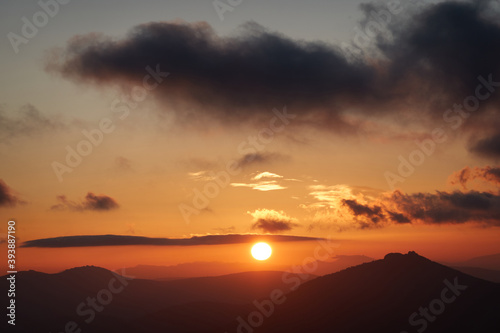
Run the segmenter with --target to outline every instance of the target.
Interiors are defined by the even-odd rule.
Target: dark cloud
[[[290,156],[279,153],[269,152],[258,152],[256,153],[252,153],[243,155],[242,157],[237,160],[237,166],[243,168],[248,167],[254,165],[263,164],[267,164],[275,162],[290,161]]]
[[[491,193],[474,191],[464,192],[460,192],[456,191],[451,193],[446,192],[426,193],[405,194],[399,191],[394,191],[389,199],[387,203],[391,203],[401,213],[413,220],[419,220],[424,223],[433,224],[440,224],[445,223],[456,224],[470,222],[480,222],[492,225],[500,225],[500,196]]]
[[[286,242],[309,241],[322,240],[322,238],[305,237],[297,236],[275,235],[236,234],[229,234],[227,235],[217,235],[195,236],[188,238],[155,238],[136,236],[112,235],[88,235],[59,237],[31,240],[23,243],[20,247],[50,247],[54,248],[71,247],[99,246],[147,245],[168,246],[182,246],[213,245],[247,243],[259,241],[278,242]]]
[[[347,61],[338,49],[321,42],[306,42],[293,40],[283,35],[269,31],[255,23],[248,23],[241,27],[239,36],[219,37],[206,22],[190,23],[157,22],[135,26],[124,40],[115,40],[96,34],[74,37],[62,52],[52,54],[47,66],[48,70],[79,81],[106,84],[125,80],[142,83],[148,67],[171,73],[153,93],[166,101],[178,100],[194,102],[221,119],[239,119],[257,115],[268,114],[272,107],[283,105],[292,100],[294,104],[323,107],[335,103],[343,104],[348,100],[359,100],[369,89],[373,76],[373,69],[361,63],[352,64]]]
[[[252,229],[259,229],[265,232],[274,233],[292,230],[295,227],[299,226],[296,219],[288,216],[282,211],[281,212],[273,210],[265,209],[259,209],[252,212],[248,212],[253,218]]]
[[[469,168],[468,166],[456,172],[455,172],[450,176],[448,180],[451,185],[459,184],[465,189],[467,188],[467,184],[472,181],[476,180],[480,180],[484,182],[493,184],[495,186],[500,186],[500,167],[493,167],[489,166]]]
[[[486,157],[496,158],[496,159],[500,158],[500,128],[498,133],[492,136],[485,138],[479,140],[473,143],[472,147],[469,149],[473,152]]]
[[[17,197],[14,193],[12,189],[1,179],[0,180],[0,207],[11,207],[24,202]]]
[[[431,105],[437,106],[440,110],[438,117],[442,116],[443,111],[455,103],[461,103],[466,96],[474,94],[474,90],[478,84],[478,76],[487,77],[490,73],[495,80],[500,82],[500,44],[495,41],[500,40],[499,12],[492,9],[493,1],[449,1],[425,6],[422,10],[412,14],[411,20],[401,21],[406,19],[403,15],[400,20],[396,19],[390,24],[390,30],[393,37],[392,41],[382,40],[378,42],[378,48],[389,60],[389,80],[395,85],[402,87],[401,93],[429,101]],[[485,102],[491,103],[499,98],[498,94]],[[406,90],[419,87],[417,91]]]
[[[342,200],[343,204],[349,207],[355,216],[363,215],[367,217],[374,223],[378,222],[385,217],[380,206],[376,206],[376,205],[371,207],[367,205],[360,204],[355,200],[347,199]]]
[[[117,209],[119,206],[116,201],[112,198],[108,196],[104,195],[96,195],[90,192],[88,192],[84,200],[78,203],[67,199],[64,195],[57,196],[58,204],[52,206],[50,210],[61,210],[84,211],[108,211],[113,209]]]
[[[391,16],[389,24],[365,46],[366,51],[362,57],[352,57],[343,53],[340,46],[291,39],[279,33],[269,31],[255,23],[247,23],[240,28],[238,34],[224,37],[217,35],[207,23],[156,22],[135,26],[124,39],[118,40],[96,34],[73,37],[64,49],[53,52],[47,62],[47,69],[72,80],[101,84],[142,83],[148,67],[170,73],[152,93],[182,114],[186,102],[203,106],[198,113],[225,120],[242,120],[267,115],[272,107],[285,104],[290,106],[303,122],[338,129],[347,129],[355,125],[344,117],[346,111],[364,117],[383,113],[393,115],[399,120],[402,108],[413,119],[441,118],[444,111],[473,93],[480,75],[500,80],[500,44],[495,42],[500,40],[499,13],[490,6],[490,0],[456,2],[451,1],[412,7],[413,2],[404,8],[404,13]],[[362,30],[366,31],[368,22],[373,21],[373,12],[381,9],[376,4],[362,5],[365,16],[360,23]],[[493,105],[498,99],[498,94],[481,103]]]
[[[400,213],[389,211],[387,211],[387,213],[392,221],[398,223],[409,223],[411,222],[409,218],[404,215]]]
[[[265,232],[268,232],[273,233],[292,230],[297,224],[288,221],[272,220],[262,219],[257,220],[252,226],[252,229],[259,229]]]
[[[353,199],[340,199],[341,206],[346,207],[346,211],[340,210],[335,211],[331,214],[322,214],[323,221],[331,221],[333,227],[338,226],[340,230],[344,229],[355,228],[361,229],[388,226],[392,224],[422,223],[427,224],[452,224],[477,223],[486,226],[500,226],[500,195],[488,192],[471,191],[463,192],[458,191],[450,192],[438,191],[434,193],[415,193],[407,194],[397,190],[390,193],[386,193],[375,198]],[[482,172],[488,172],[488,168],[483,168]],[[497,169],[491,169],[495,174]],[[359,203],[366,201],[369,203]]]

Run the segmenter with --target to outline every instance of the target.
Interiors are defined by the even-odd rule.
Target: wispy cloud
[[[211,175],[209,171],[201,170],[202,171],[192,172],[188,172],[188,177],[192,180],[196,181],[200,181],[204,182],[214,180],[215,178],[215,176]]]
[[[25,202],[18,198],[12,189],[1,179],[0,180],[0,207],[10,207],[15,206],[19,204],[25,203]]]
[[[471,168],[467,166],[451,175],[448,180],[451,185],[459,184],[464,188],[462,189],[467,189],[467,184],[475,180],[480,180],[480,181],[494,185],[497,190],[500,185],[500,167],[493,167],[489,166],[481,167],[475,167]]]
[[[280,183],[283,178],[283,176],[273,173],[267,171],[259,173],[251,178],[252,182],[244,183],[246,182],[235,182],[230,184],[231,186],[236,187],[245,187],[260,191],[265,191],[282,190],[288,188]],[[291,182],[296,180],[290,179]]]
[[[56,117],[50,117],[45,115],[32,105],[29,104],[22,107],[15,113],[8,112],[0,106],[0,143],[8,142],[12,139],[20,137],[33,137],[45,133],[49,133],[67,128],[68,128],[68,125]]]
[[[283,176],[274,173],[268,172],[267,171],[258,174],[251,179],[256,180],[260,180],[264,178],[283,178]]]
[[[287,188],[277,183],[277,181],[260,181],[262,182],[254,183],[231,183],[230,185],[234,187],[247,187],[253,189],[253,190],[264,191],[282,190]]]
[[[104,195],[96,195],[90,192],[88,192],[84,200],[80,202],[71,201],[67,199],[65,195],[57,196],[58,204],[51,206],[50,210],[60,210],[83,211],[107,211],[115,209],[119,207],[118,203],[112,198],[108,196]]]
[[[276,162],[290,161],[290,156],[279,153],[271,152],[259,152],[255,153],[246,154],[241,157],[237,160],[237,165],[240,167],[245,168],[256,165],[261,165],[270,164]]]

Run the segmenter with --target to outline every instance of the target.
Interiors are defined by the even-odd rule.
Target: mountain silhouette
[[[412,251],[405,255],[396,253],[386,255],[384,259],[350,268],[340,272],[315,279],[303,285],[295,292],[289,294],[285,303],[275,307],[275,311],[256,328],[251,327],[252,332],[336,332],[340,333],[371,332],[454,332],[500,332],[500,285],[475,278],[422,257]],[[245,332],[242,324],[240,331]]]
[[[248,272],[212,277],[204,277],[165,281],[125,278],[105,269],[91,266],[75,268],[56,274],[48,274],[31,271],[17,273],[16,284],[16,332],[42,331],[56,333],[80,330],[93,333],[108,332],[134,333],[149,332],[243,333],[348,332],[352,333],[381,332],[445,332],[500,332],[500,285],[473,277],[420,256],[412,251],[406,254],[391,253],[382,259],[347,268],[339,272],[319,277],[312,275],[308,276],[276,271]],[[93,300],[107,303],[93,312],[89,302]],[[7,289],[7,279],[4,275],[0,287]]]
[[[32,271],[18,272],[16,279],[16,302],[17,320],[16,327],[20,332],[45,330],[49,332],[63,332],[65,324],[70,321],[76,322],[83,331],[96,332],[109,330],[109,325],[121,332],[126,332],[131,327],[128,322],[136,320],[165,308],[191,303],[208,302],[215,302],[223,304],[240,305],[251,303],[254,299],[266,296],[274,289],[285,284],[282,280],[283,272],[267,271],[240,273],[215,277],[205,277],[168,281],[159,281],[140,279],[129,279],[102,268],[91,266],[70,269],[56,274],[49,274]],[[110,302],[103,306],[103,310],[90,311],[91,307],[87,304],[89,298],[99,299],[99,294],[104,303]],[[8,290],[6,276],[1,281],[2,290]],[[92,311],[95,315],[90,321]]]
[[[117,273],[125,272],[135,277],[145,279],[170,280],[197,277],[226,275],[240,272],[248,270],[248,263],[201,262],[192,262],[188,263],[183,263],[169,266],[139,265],[116,270]],[[374,259],[366,256],[358,255],[339,255],[331,258],[329,261],[317,261],[317,267],[315,270],[315,275],[324,275],[333,273],[349,267],[358,265],[367,262],[373,261]],[[266,270],[274,270],[283,271],[289,269],[289,266],[281,265],[268,265],[264,262],[259,264],[266,264]],[[254,266],[254,271],[263,270],[260,266]]]
[[[451,264],[450,265],[457,267],[474,267],[492,270],[500,271],[500,253],[495,254],[487,255],[472,258],[468,260]]]

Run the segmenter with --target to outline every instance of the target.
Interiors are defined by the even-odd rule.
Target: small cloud
[[[500,157],[500,133],[495,134],[495,135],[481,139],[474,143],[470,150],[474,153],[487,157],[496,158]]]
[[[0,207],[12,207],[25,202],[21,200],[14,194],[14,192],[4,181],[0,179]]]
[[[115,168],[121,171],[131,171],[132,169],[132,165],[131,160],[126,158],[122,156],[117,156],[119,157],[116,157],[114,162]]]
[[[266,209],[260,209],[253,212],[246,212],[254,218],[254,222],[251,229],[260,229],[265,232],[269,232],[272,233],[292,230],[295,227],[300,226],[297,223],[297,219],[288,216],[282,211],[278,211]]]
[[[59,203],[50,207],[51,210],[60,210],[83,211],[108,211],[113,209],[117,209],[119,206],[116,201],[112,198],[108,196],[104,195],[96,195],[90,192],[88,192],[85,198],[82,202],[78,203],[67,199],[65,195],[61,195],[56,197]]]
[[[285,161],[289,160],[291,158],[287,155],[285,155],[278,153],[274,153],[265,152],[261,153],[255,153],[247,154],[243,156],[237,160],[237,165],[242,168],[245,168],[257,164],[269,164],[274,162]]]
[[[211,181],[215,179],[216,178],[212,174],[207,171],[201,170],[203,171],[192,172],[188,172],[188,177],[193,180],[196,181],[204,181],[202,182]]]
[[[250,188],[254,190],[263,191],[269,191],[286,189],[286,187],[280,185],[275,181],[261,181],[263,182],[253,183],[231,183],[230,185],[234,187],[246,187]]]
[[[263,172],[258,174],[251,179],[255,180],[259,180],[263,178],[283,178],[283,176],[274,173],[268,172]]]

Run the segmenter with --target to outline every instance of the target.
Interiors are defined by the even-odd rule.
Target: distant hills
[[[474,267],[492,270],[500,271],[500,253],[489,255],[477,257],[462,262],[454,263],[452,265],[456,267]]]
[[[452,263],[442,263],[448,266],[454,268],[466,274],[486,280],[494,282],[500,283],[500,253],[496,254],[488,255],[473,258],[465,261]]]
[[[118,274],[125,272],[126,274],[137,278],[163,280],[169,280],[193,277],[214,276],[229,274],[240,272],[248,270],[248,263],[242,263],[205,262],[193,262],[169,266],[139,265],[116,270]],[[330,261],[318,261],[315,275],[324,275],[334,273],[346,268],[375,260],[369,257],[358,255],[340,255],[332,257]],[[281,266],[275,265],[273,266],[268,266],[267,269],[285,271],[291,267],[282,265]],[[254,270],[261,270],[260,266],[256,266]]]
[[[105,269],[90,266],[71,269],[57,274],[48,274],[32,271],[18,272],[16,285],[17,323],[15,332],[64,332],[69,328],[69,332],[119,332],[123,333],[160,332],[206,333],[301,332],[397,332],[468,332],[500,332],[500,285],[473,277],[410,252],[406,254],[389,254],[384,259],[368,262],[320,277],[320,265],[316,274],[307,276],[277,271],[249,272],[212,277],[203,277],[164,281],[140,279],[129,280]],[[1,277],[1,290],[7,290],[7,277]],[[5,319],[1,325],[3,333],[6,325]]]

